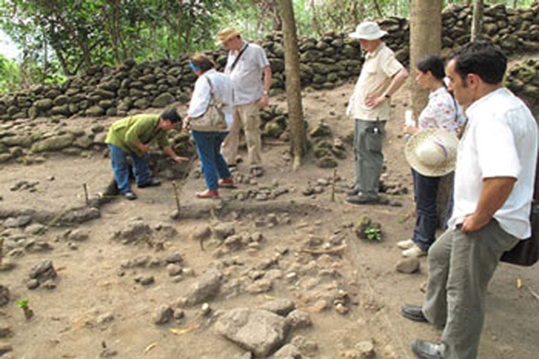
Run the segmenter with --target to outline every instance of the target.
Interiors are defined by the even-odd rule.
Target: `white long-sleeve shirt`
[[[227,130],[230,130],[233,120],[233,112],[234,90],[233,83],[229,77],[213,69],[207,71],[197,79],[191,99],[188,111],[188,116],[194,118],[201,116],[206,112],[210,101],[210,92],[211,88],[208,79],[210,80],[213,88],[213,95],[217,101],[221,101],[224,105],[222,109],[225,115],[225,119],[227,123]]]

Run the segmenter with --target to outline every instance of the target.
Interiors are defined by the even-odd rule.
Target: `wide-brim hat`
[[[438,177],[443,176],[455,170],[458,145],[458,138],[452,133],[442,129],[432,128],[428,129],[420,130],[411,137],[406,144],[405,149],[405,155],[406,159],[412,168],[422,175],[429,177]]]
[[[388,34],[386,31],[380,29],[379,25],[375,22],[371,21],[365,21],[357,26],[354,32],[350,33],[349,37],[356,39],[368,40],[369,41],[379,39]]]
[[[222,44],[232,38],[238,36],[242,33],[242,32],[243,31],[232,28],[225,28],[220,31],[218,35],[218,40],[217,38],[216,44],[218,45]]]

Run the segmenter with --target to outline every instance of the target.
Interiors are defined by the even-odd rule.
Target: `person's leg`
[[[359,150],[363,143],[361,139],[363,135],[362,132],[362,128],[363,128],[360,124],[360,120],[356,119],[355,121],[353,146],[354,152],[354,159],[355,179],[353,191],[359,192],[360,186],[361,169],[360,164],[360,154],[363,150]]]
[[[260,108],[257,101],[246,105],[242,109],[242,117],[245,133],[245,137],[248,151],[247,164],[252,168],[260,168],[262,163],[261,156],[261,142],[260,119]]]
[[[518,242],[517,238],[502,230],[496,221],[492,220],[489,224],[480,230],[463,235],[460,231],[455,232],[450,262],[450,267],[447,284],[447,302],[448,310],[447,321],[442,334],[442,355],[444,359],[476,359],[484,320],[485,299],[488,284],[493,275],[502,254],[511,248]]]
[[[222,154],[225,160],[228,165],[236,165],[236,160],[239,142],[239,138],[242,120],[241,117],[241,105],[237,105],[239,106],[234,106],[233,123],[231,128],[228,134],[222,144],[222,149],[221,147]]]
[[[148,154],[146,153],[140,157],[132,153],[131,157],[133,162],[133,171],[137,185],[143,185],[147,183],[151,180],[151,172],[149,167],[148,158]]]
[[[437,226],[436,202],[437,196],[438,186],[440,179],[439,177],[430,177],[424,176],[413,170],[414,174],[414,187],[416,191],[416,208],[417,214],[413,237],[415,244],[426,253],[435,239],[435,234]]]
[[[213,150],[215,159],[216,168],[219,178],[223,179],[227,179],[231,177],[231,174],[229,170],[226,162],[223,156],[220,151],[221,145],[226,137],[228,132],[221,132],[216,134],[214,142],[214,146]]]
[[[118,188],[121,193],[131,192],[131,188],[129,180],[129,170],[127,160],[127,156],[125,152],[120,148],[111,144],[107,144],[110,151],[111,164],[113,172],[114,177]]]
[[[447,318],[447,294],[446,289],[449,272],[449,269],[453,244],[453,238],[456,232],[460,232],[460,229],[451,230],[449,229],[438,238],[431,247],[428,254],[428,279],[426,293],[422,307],[423,313],[430,323],[440,328],[445,325]]]
[[[201,168],[207,189],[213,191],[218,190],[218,180],[216,166],[215,164],[214,147],[215,132],[206,132],[192,131],[193,138],[194,138],[198,154],[202,164]]]
[[[385,127],[386,121],[371,121],[355,120],[359,127],[358,135],[359,183],[359,191],[370,197],[377,197],[379,189],[379,182],[383,167],[383,159],[382,146],[385,133]]]

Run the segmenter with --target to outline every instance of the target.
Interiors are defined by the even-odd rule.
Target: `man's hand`
[[[474,213],[465,217],[463,223],[462,222],[461,232],[464,234],[468,234],[466,233],[477,231],[483,228],[484,227],[491,221],[492,217],[487,217],[481,218]]]
[[[139,144],[136,144],[137,149],[138,148],[144,153],[148,152],[150,146],[148,145],[146,145],[142,143],[137,143]]]
[[[373,109],[377,107],[387,99],[386,97],[382,96],[368,95],[370,96],[367,96],[365,103],[370,109]]]
[[[268,106],[269,104],[269,95],[266,93],[264,93],[261,98],[260,97],[259,104],[260,108],[264,108]]]

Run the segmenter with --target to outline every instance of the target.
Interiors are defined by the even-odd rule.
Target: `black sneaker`
[[[161,181],[157,179],[152,178],[146,182],[141,184],[137,184],[138,188],[154,187],[159,186],[161,185]]]
[[[359,205],[370,204],[374,204],[379,203],[379,197],[374,195],[372,196],[360,194],[358,195],[349,197],[345,200],[349,203]]]
[[[131,191],[126,192],[122,193],[122,194],[126,199],[131,200],[135,200],[137,199],[137,195],[133,192]]]

